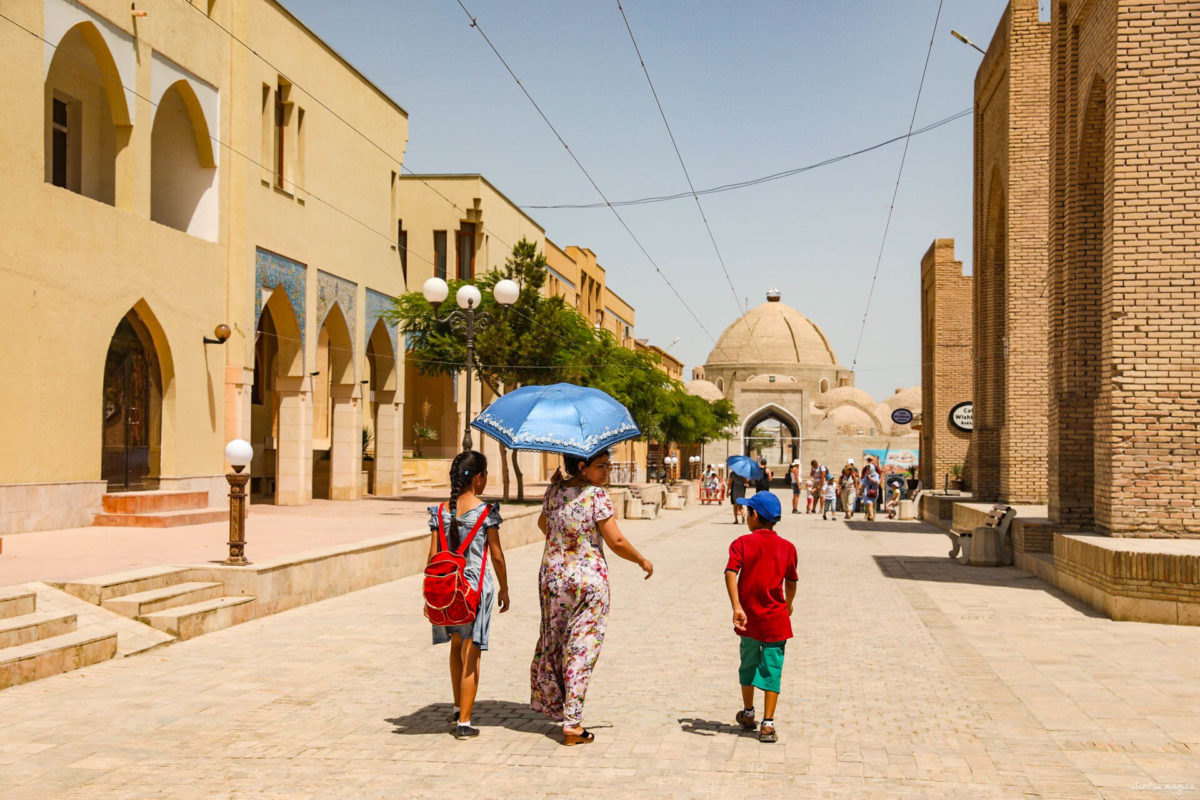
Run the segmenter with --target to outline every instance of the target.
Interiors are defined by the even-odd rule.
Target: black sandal
[[[564,731],[563,735],[564,739],[563,742],[564,746],[572,746],[580,744],[585,744],[593,742],[595,738],[594,734],[586,729],[582,729],[581,733],[569,733]]]

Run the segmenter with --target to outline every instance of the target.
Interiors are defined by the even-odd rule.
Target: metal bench
[[[1011,506],[996,504],[989,513],[984,525],[972,531],[957,530],[952,528],[945,533],[951,538],[952,547],[948,557],[967,564],[971,561],[971,552],[975,534],[991,530],[996,530],[997,550],[994,561],[998,564],[1012,564],[1007,545],[1011,523],[1017,512]],[[991,565],[991,558],[981,553],[976,556],[976,563],[983,565]]]

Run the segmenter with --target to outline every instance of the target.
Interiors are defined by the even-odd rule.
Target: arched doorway
[[[307,392],[303,391],[301,334],[296,314],[284,290],[277,287],[264,304],[256,327],[254,367],[254,379],[251,395],[251,442],[254,449],[254,458],[251,468],[251,502],[272,502],[291,505],[305,503],[308,497],[310,447],[302,417],[308,411]]]
[[[316,372],[313,376],[312,440],[313,456],[312,481],[312,497],[324,499],[355,499],[359,497],[362,445],[362,424],[361,411],[354,381],[354,352],[348,321],[339,303],[333,303],[317,335]]]
[[[161,442],[163,383],[159,362],[150,332],[135,311],[130,310],[119,323],[110,341],[105,364],[102,410],[102,479],[107,483],[108,491],[142,491],[156,489],[161,472]]]
[[[800,458],[800,425],[792,415],[782,408],[773,404],[764,407],[747,416],[742,427],[743,453],[754,458],[766,458],[768,464],[779,465],[789,465],[792,461]]]
[[[371,430],[368,449],[371,460],[362,466],[368,473],[368,487],[371,495],[394,496],[400,492],[402,476],[402,409],[397,399],[396,386],[397,382],[396,353],[391,332],[383,319],[375,324],[367,341],[366,353],[369,376],[367,387],[370,391],[363,396],[364,414],[364,428]]]

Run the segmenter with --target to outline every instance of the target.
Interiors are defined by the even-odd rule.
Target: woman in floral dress
[[[603,543],[622,558],[638,564],[650,578],[654,566],[619,532],[612,502],[605,488],[611,464],[606,450],[588,460],[567,456],[568,481],[554,481],[545,496],[538,525],[547,538],[539,577],[541,612],[540,636],[531,667],[531,707],[563,725],[564,745],[589,743],[596,737],[582,727],[583,707],[587,687],[605,635],[610,602],[608,572]]]

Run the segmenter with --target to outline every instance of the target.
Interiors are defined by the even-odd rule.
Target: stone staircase
[[[437,494],[449,489],[449,484],[445,481],[436,480],[427,476],[419,476],[415,469],[411,469],[406,465],[403,470],[402,476],[403,484],[403,493],[408,494]]]
[[[110,630],[78,629],[77,614],[50,611],[37,612],[37,591],[21,588],[0,589],[0,689],[65,672],[113,658],[117,651],[117,633]]]
[[[102,496],[102,512],[94,516],[93,524],[97,526],[117,526],[155,528],[163,528],[225,521],[229,519],[229,507],[209,506],[209,493],[205,491],[151,491],[109,493]]]
[[[113,612],[150,626],[179,640],[185,640],[247,621],[254,617],[254,597],[247,595],[228,595],[223,583],[190,580],[188,568],[149,568],[61,584],[63,591]]]

